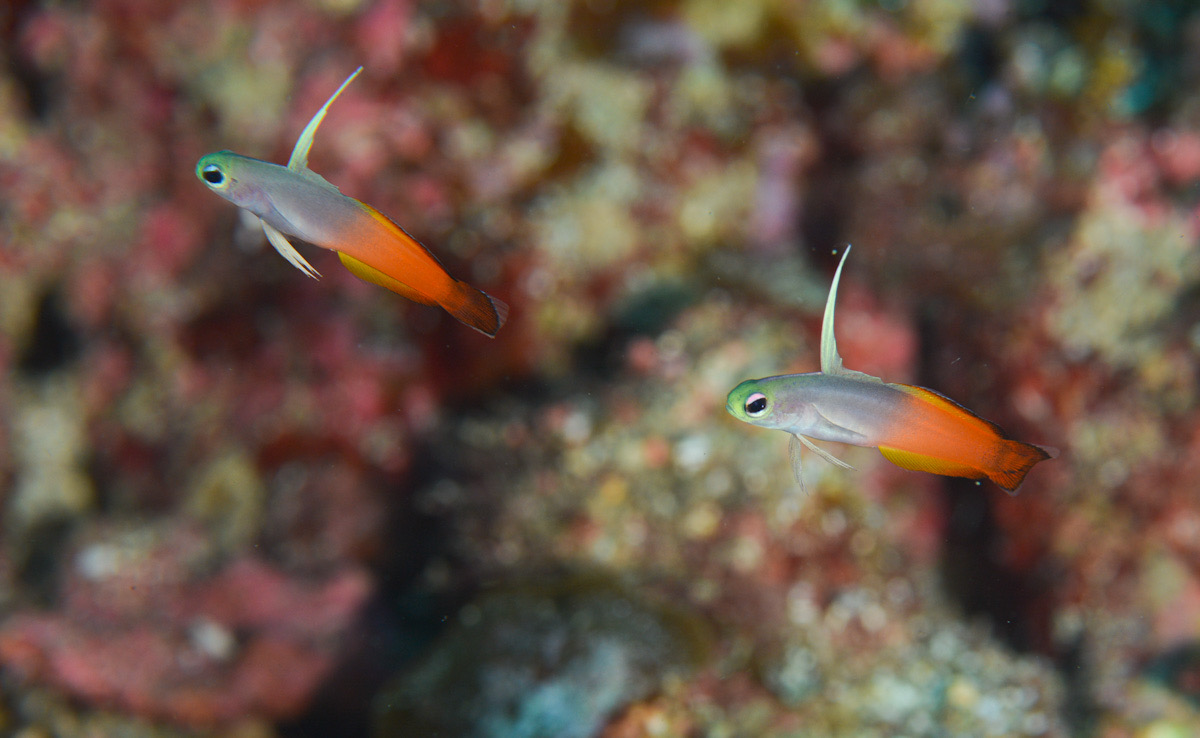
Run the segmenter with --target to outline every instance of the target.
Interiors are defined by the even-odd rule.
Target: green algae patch
[[[461,609],[454,623],[418,664],[384,689],[376,699],[375,738],[421,735],[467,735],[518,738],[582,738],[592,735],[618,711],[686,676],[708,658],[710,637],[703,623],[685,612],[647,599],[604,576],[576,576],[510,586],[489,593]]]

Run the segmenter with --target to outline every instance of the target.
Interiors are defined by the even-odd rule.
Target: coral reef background
[[[1200,11],[1182,0],[1053,3],[1036,0],[651,0],[275,0],[15,2],[0,9],[0,732],[30,736],[809,736],[1193,736],[1200,714]],[[839,343],[848,367],[940,390],[1028,441],[1059,446],[1063,456],[1036,469],[1016,498],[988,485],[903,472],[869,449],[837,450],[857,472],[809,461],[806,498],[791,479],[783,437],[741,425],[724,413],[725,392],[746,377],[816,369],[820,315],[838,248],[856,246],[841,288]],[[194,161],[219,148],[281,163],[303,124],[359,63],[366,69],[332,108],[309,159],[313,169],[422,239],[456,274],[511,304],[512,321],[490,342],[442,314],[353,279],[327,252],[304,251],[325,279],[307,280],[267,248],[260,232],[194,179]]]

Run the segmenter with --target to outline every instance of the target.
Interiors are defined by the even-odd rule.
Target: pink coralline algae
[[[180,538],[146,549],[147,558],[126,560],[132,549],[110,541],[93,543],[80,551],[63,584],[65,605],[55,612],[18,611],[0,627],[0,663],[26,682],[48,685],[87,702],[195,727],[213,726],[256,716],[272,719],[293,717],[308,705],[313,693],[336,663],[340,645],[372,588],[366,573],[350,566],[321,577],[293,577],[259,558],[243,557],[205,574],[191,558],[202,554],[199,540],[184,530]]]

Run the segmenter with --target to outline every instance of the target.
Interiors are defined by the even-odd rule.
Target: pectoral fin
[[[819,447],[806,437],[797,435],[792,438],[796,438],[807,447],[828,462],[836,466],[849,470],[856,470],[853,466],[835,457],[825,450]]]
[[[800,436],[796,435],[792,435],[789,441],[789,457],[794,477],[800,487],[802,494],[806,494],[806,490],[803,479],[802,470],[802,455],[800,443]]]
[[[279,254],[295,267],[307,275],[315,279],[319,279],[320,275],[289,242],[284,234],[264,221],[260,220],[263,229],[269,241]]]
[[[806,437],[798,434],[792,434],[789,443],[789,456],[794,476],[801,489],[802,493],[806,493],[802,475],[802,458],[801,443],[823,459],[830,463],[848,470],[854,470],[854,467],[834,456],[818,446]]]
[[[864,373],[845,368],[837,348],[834,329],[835,309],[838,287],[843,266],[851,248],[848,244],[836,270],[827,300],[823,318],[820,351],[820,361],[821,371],[826,374],[852,377],[877,382],[883,382],[880,378]]]
[[[307,171],[307,165],[308,155],[313,143],[316,132],[323,120],[329,107],[347,86],[364,69],[360,66],[351,74],[316,113],[301,134],[294,148],[286,168],[299,172]]]

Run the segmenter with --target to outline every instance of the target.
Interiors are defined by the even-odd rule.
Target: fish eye
[[[211,164],[204,167],[201,172],[203,179],[210,184],[217,186],[222,185],[225,181],[225,175],[221,168],[216,165]]]
[[[752,417],[757,417],[762,415],[766,412],[768,405],[768,401],[765,395],[761,393],[753,393],[747,399],[744,407],[747,414]]]

